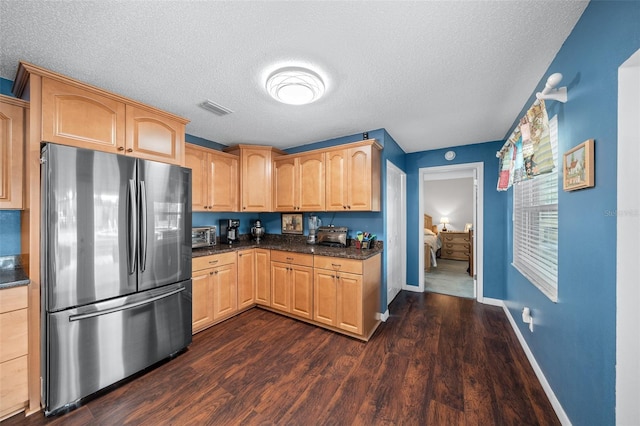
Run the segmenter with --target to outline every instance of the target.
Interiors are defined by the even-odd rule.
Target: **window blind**
[[[513,210],[513,266],[553,301],[557,302],[558,248],[558,166],[552,172],[537,176],[532,179],[522,181],[514,185]],[[557,135],[550,139],[554,158],[554,164],[558,164],[557,159]],[[553,124],[558,123],[554,116]]]

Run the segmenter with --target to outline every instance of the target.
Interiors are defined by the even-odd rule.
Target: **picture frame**
[[[281,234],[303,234],[304,228],[303,217],[303,213],[283,213],[281,216]]]
[[[563,189],[566,191],[572,191],[580,189],[592,187],[595,185],[594,172],[594,139],[589,139],[566,152],[563,157]]]

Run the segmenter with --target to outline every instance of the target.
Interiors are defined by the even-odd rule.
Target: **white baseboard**
[[[530,363],[533,368],[536,375],[556,413],[562,425],[570,426],[571,422],[554,393],[536,360],[514,319],[503,301],[496,299],[491,299],[485,298],[482,303],[491,304],[502,307]]]
[[[502,300],[500,299],[488,298],[484,298],[478,299],[478,302],[489,305],[503,307],[504,309],[504,304]]]
[[[408,285],[404,285],[401,289],[413,292],[423,292],[423,290],[421,290],[419,286]]]
[[[383,322],[387,322],[386,321],[389,317],[390,316],[388,308],[384,313],[377,313],[378,319],[379,319]]]

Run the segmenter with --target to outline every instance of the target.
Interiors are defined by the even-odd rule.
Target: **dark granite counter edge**
[[[365,260],[382,252],[383,248],[365,249],[356,249],[355,247],[337,248],[325,246],[292,243],[290,244],[279,242],[265,242],[257,243],[249,241],[247,242],[243,241],[232,245],[222,244],[218,244],[210,248],[197,248],[193,249],[193,258],[198,257],[218,254],[246,249],[259,248],[272,250],[286,251],[307,254],[311,254],[317,256],[326,256],[361,260]]]
[[[20,262],[20,256],[2,256],[0,259],[0,290],[13,287],[28,285],[30,281]]]

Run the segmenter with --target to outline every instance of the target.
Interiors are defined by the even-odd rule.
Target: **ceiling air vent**
[[[210,100],[207,100],[199,104],[201,107],[219,116],[223,116],[228,114],[233,113],[233,111],[214,102]]]

